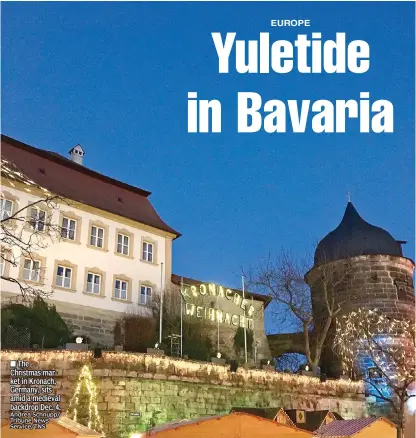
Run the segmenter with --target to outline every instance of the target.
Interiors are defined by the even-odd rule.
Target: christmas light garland
[[[340,356],[344,363],[350,370],[359,367],[358,362],[364,355],[368,355],[380,371],[384,378],[390,380],[393,385],[407,385],[415,380],[415,325],[409,321],[389,318],[382,314],[379,310],[359,309],[341,317],[337,321],[334,349]]]
[[[229,367],[211,363],[188,360],[170,357],[163,357],[140,353],[112,352],[103,352],[102,358],[96,360],[102,363],[101,368],[106,369],[121,370],[127,373],[137,367],[141,370],[136,373],[137,377],[153,379],[159,374],[170,376],[176,376],[185,380],[204,381],[204,376],[207,376],[213,380],[229,386],[240,385],[276,386],[282,383],[313,393],[313,391],[327,391],[328,393],[363,394],[364,390],[362,382],[357,382],[349,380],[328,380],[321,383],[319,378],[309,376],[271,371],[240,368],[234,373],[230,372]],[[46,362],[59,369],[59,362],[69,362],[87,364],[93,360],[93,352],[69,351],[63,350],[28,352],[20,352],[3,350],[0,355],[3,361],[22,359],[34,363]]]
[[[103,432],[103,425],[98,411],[97,396],[97,391],[95,383],[94,383],[90,366],[84,365],[81,370],[73,397],[71,398],[67,412],[67,416],[77,422],[78,411],[81,391],[84,386],[87,391],[89,397],[88,410],[88,422],[87,427],[98,432]]]

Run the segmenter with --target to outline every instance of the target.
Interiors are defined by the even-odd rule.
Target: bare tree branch
[[[287,251],[282,250],[279,256],[274,260],[269,256],[262,260],[257,268],[252,268],[245,274],[248,281],[248,286],[254,291],[270,296],[275,304],[274,309],[276,319],[288,318],[288,314],[298,322],[297,326],[304,333],[304,348],[306,357],[313,371],[317,370],[328,334],[337,314],[341,311],[343,303],[336,300],[335,290],[348,276],[351,270],[351,265],[347,259],[341,273],[333,263],[324,264],[315,268],[316,282],[319,283],[322,294],[319,312],[312,310],[311,292],[304,279],[304,275],[309,269],[305,260],[298,261]]]
[[[397,417],[400,434],[404,429],[404,417],[405,403],[413,396],[408,393],[408,389],[415,383],[415,325],[407,320],[392,319],[385,316],[377,310],[359,309],[337,319],[337,325],[334,349],[340,357],[347,369],[356,373],[360,373],[369,359],[371,365],[377,372],[379,378],[375,379],[370,373],[364,373],[363,379],[374,390],[377,397],[390,404]],[[387,394],[382,390],[387,387]]]
[[[1,250],[1,260],[2,266],[18,267],[28,259],[31,263],[31,267],[35,266],[33,273],[37,281],[25,280],[19,277],[13,277],[5,274],[4,268],[1,276],[2,280],[18,286],[21,296],[25,301],[36,296],[46,298],[51,295],[52,291],[46,291],[36,286],[42,283],[45,267],[36,268],[35,264],[40,252],[52,244],[61,240],[62,236],[62,227],[56,220],[61,204],[70,204],[67,200],[60,196],[51,193],[45,188],[36,183],[19,170],[15,163],[2,158],[1,174],[3,187],[1,195],[0,236]],[[14,201],[10,202],[4,193],[4,188],[11,187],[33,194],[37,198],[23,206]],[[14,209],[7,209],[7,202],[12,205]]]

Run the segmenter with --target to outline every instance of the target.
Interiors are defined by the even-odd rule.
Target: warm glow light
[[[76,339],[76,343],[79,344],[81,344],[83,342],[83,338],[81,337],[77,337]]]
[[[221,359],[219,358],[221,358],[221,354],[219,351],[217,354],[217,358]]]
[[[364,390],[363,383],[344,379],[321,382],[319,378],[305,375],[278,372],[273,370],[256,370],[240,368],[235,373],[231,373],[229,365],[222,365],[210,362],[201,362],[171,357],[162,357],[154,355],[140,353],[132,354],[124,352],[103,352],[102,358],[96,360],[103,361],[103,367],[119,369],[131,369],[137,366],[141,367],[143,373],[148,373],[155,369],[164,369],[168,373],[181,377],[191,377],[196,378],[199,373],[216,375],[218,384],[235,381],[236,376],[249,384],[264,385],[265,379],[271,385],[278,385],[282,382],[295,388],[300,386],[310,393],[324,390],[332,394],[337,393],[362,394]],[[76,351],[62,350],[27,352],[19,352],[3,349],[0,353],[1,360],[5,362],[12,360],[25,360],[33,363],[60,361],[88,364],[93,360],[93,351]]]
[[[81,370],[77,383],[74,394],[70,401],[67,413],[68,417],[77,422],[77,416],[78,414],[81,391],[84,386],[89,396],[88,411],[88,422],[87,427],[90,429],[101,432],[103,430],[103,426],[101,420],[98,410],[97,399],[97,389],[92,377],[92,373],[90,368],[88,365],[84,365]]]
[[[130,438],[142,438],[143,436],[143,434],[139,433],[135,433],[131,435]]]
[[[415,377],[415,342],[414,337],[415,329],[414,324],[409,321],[387,317],[377,310],[359,309],[338,319],[334,344],[336,350],[346,366],[351,370],[362,368],[362,357],[367,357],[372,361],[373,367],[380,376],[385,385],[397,394],[401,394],[414,385]],[[373,388],[380,394],[380,389],[372,383]],[[367,378],[371,385],[372,378],[369,374]]]

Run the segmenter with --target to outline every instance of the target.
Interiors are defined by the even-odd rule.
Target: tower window
[[[402,301],[406,301],[406,283],[401,281],[396,280],[395,279],[394,284],[396,288],[397,296],[398,300]]]

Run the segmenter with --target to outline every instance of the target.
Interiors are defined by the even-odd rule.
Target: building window
[[[127,236],[123,234],[118,233],[117,238],[117,253],[125,255],[129,255],[129,236]]]
[[[153,244],[148,242],[143,242],[143,250],[142,257],[144,261],[153,262]]]
[[[91,246],[95,246],[99,248],[103,248],[104,242],[104,229],[96,226],[92,226],[91,229],[90,244]]]
[[[114,297],[118,299],[125,300],[127,300],[127,298],[128,282],[123,280],[117,279],[115,281]]]
[[[24,264],[23,274],[23,278],[24,280],[28,280],[36,282],[40,282],[40,270],[41,266],[40,261],[33,260],[29,259],[25,259]]]
[[[65,217],[63,217],[62,222],[61,233],[61,237],[67,239],[71,240],[75,240],[76,226],[76,220]]]
[[[56,286],[62,287],[65,288],[70,288],[71,286],[72,270],[72,268],[70,268],[58,265],[57,270],[56,282]]]
[[[151,304],[152,296],[152,287],[146,286],[141,286],[140,304],[146,305],[150,305]]]
[[[13,258],[12,252],[8,249],[1,248],[0,271],[0,275],[2,276],[9,277],[9,273],[11,262]]]
[[[96,294],[100,294],[101,286],[101,275],[93,273],[88,272],[87,277],[87,292],[93,293]]]
[[[12,216],[13,206],[13,202],[9,200],[5,199],[1,199],[0,204],[1,211],[0,216],[1,214],[1,220],[3,220],[7,219]]]
[[[46,212],[43,210],[36,207],[31,207],[30,212],[30,226],[36,231],[44,231],[45,229]]]

